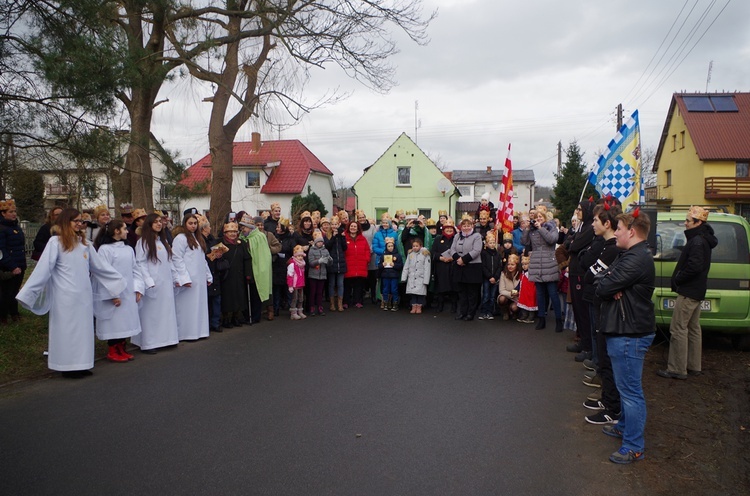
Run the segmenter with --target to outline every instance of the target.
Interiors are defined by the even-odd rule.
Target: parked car
[[[736,348],[750,351],[750,224],[742,216],[711,212],[707,221],[712,227],[719,242],[718,246],[712,250],[712,262],[708,277],[706,298],[702,303],[700,323],[703,330],[730,335]],[[672,292],[670,280],[685,241],[684,230],[685,211],[657,212],[656,244],[654,257],[656,269],[656,289],[652,298],[655,305],[657,327],[668,331],[677,294]]]

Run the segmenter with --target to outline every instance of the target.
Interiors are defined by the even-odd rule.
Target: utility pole
[[[557,175],[559,176],[561,175],[562,163],[562,148],[561,141],[559,141],[557,147]]]
[[[617,109],[617,118],[616,131],[619,131],[623,124],[623,111],[622,104],[618,104]]]
[[[418,100],[415,100],[415,125],[414,123],[415,128],[415,132],[414,134],[415,138],[414,140],[415,144],[418,144],[418,129],[421,125],[421,122],[419,122],[418,117],[418,111],[419,107]]]

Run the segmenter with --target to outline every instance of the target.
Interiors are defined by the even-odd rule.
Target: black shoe
[[[547,328],[546,327],[546,318],[544,317],[538,317],[537,320],[536,327],[535,325],[535,330],[539,330]]]
[[[212,327],[211,329],[210,327],[210,332],[216,333],[220,333],[223,332],[222,328],[220,327]]]
[[[617,424],[621,415],[620,413],[616,413],[610,412],[606,410],[602,410],[597,413],[585,417],[585,420],[589,423],[597,425],[608,425]]]
[[[558,333],[563,332],[564,325],[563,324],[563,320],[558,318],[557,320],[556,318],[556,323],[555,332]]]
[[[233,319],[231,322],[234,327],[241,327],[243,326],[243,322],[242,322],[238,319]],[[244,323],[250,325],[250,321],[248,321]]]
[[[89,370],[77,370],[73,371],[62,371],[62,376],[66,378],[75,379],[80,379],[87,376],[91,376],[94,374]]]
[[[443,312],[444,308],[444,302],[441,297],[438,303],[437,308],[437,313],[439,313]]]
[[[566,351],[575,353],[579,353],[583,350],[582,349],[580,342],[575,342],[566,346]]]
[[[465,321],[472,321],[474,319],[474,315],[472,314],[468,314],[470,315],[466,315],[463,319]]]
[[[587,359],[591,360],[592,356],[592,352],[590,351],[582,351],[577,354],[574,358],[576,362],[582,362]]]
[[[139,350],[144,354],[153,355],[157,354],[157,351],[153,349],[143,349]]]
[[[454,317],[454,320],[465,320],[466,315],[464,315],[459,314]]]

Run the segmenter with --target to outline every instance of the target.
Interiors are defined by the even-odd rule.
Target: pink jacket
[[[296,263],[294,257],[288,262],[287,269],[287,287],[297,289],[305,287],[305,267],[304,263],[300,265]]]

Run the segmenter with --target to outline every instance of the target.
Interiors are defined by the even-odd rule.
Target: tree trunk
[[[131,201],[135,208],[143,208],[149,213],[154,211],[153,188],[153,181],[150,157],[150,131],[153,103],[153,99],[148,88],[138,88],[134,91],[132,101],[129,110],[131,124],[130,139],[126,156],[125,167],[130,176],[130,185]]]

